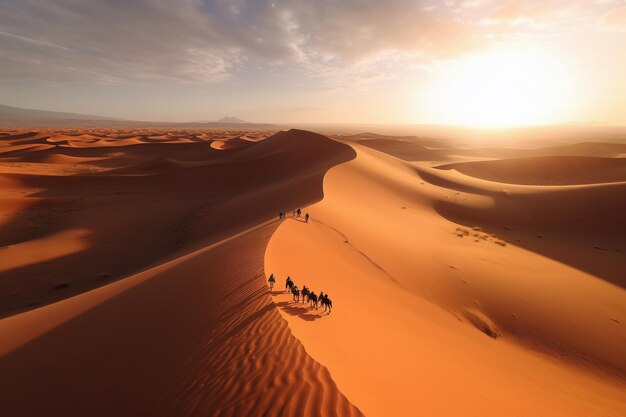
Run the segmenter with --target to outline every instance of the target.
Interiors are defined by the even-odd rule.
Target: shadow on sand
[[[290,220],[297,221],[303,223],[308,223],[303,216],[299,217],[293,216],[289,216],[283,220]]]
[[[313,321],[321,318],[325,315],[319,312],[313,313],[317,310],[311,310],[308,306],[308,304],[301,304],[294,302],[281,301],[275,303],[277,307],[289,314],[300,318],[307,321]]]

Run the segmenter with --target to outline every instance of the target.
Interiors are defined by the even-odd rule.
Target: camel
[[[308,297],[310,292],[310,290],[305,286],[304,285],[301,291],[302,297],[302,302],[306,302],[308,301]],[[306,301],[305,301],[305,297],[307,298]]]
[[[328,296],[328,294],[326,294],[319,298],[321,303],[324,307],[324,311],[326,312],[327,310],[328,314],[330,314],[332,307],[332,301]]]
[[[301,293],[300,289],[296,286],[294,285],[291,291],[293,296],[293,301],[300,301],[300,293]]]
[[[317,295],[313,292],[311,291],[308,295],[308,299],[311,303],[311,307],[313,308],[313,307],[317,309],[318,307],[318,299]]]

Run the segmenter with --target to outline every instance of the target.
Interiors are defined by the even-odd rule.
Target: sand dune
[[[216,241],[265,219],[274,217],[281,208],[294,206],[299,202],[322,198],[321,177],[329,167],[350,158],[353,152],[350,148],[318,135],[295,131],[274,136],[244,149],[234,150],[220,158],[223,153],[210,147],[210,142],[177,144],[155,143],[107,148],[101,147],[73,149],[61,147],[14,156],[9,164],[12,172],[0,174],[7,185],[0,196],[24,201],[23,205],[13,203],[0,206],[0,211],[8,220],[0,240],[2,246],[17,245],[73,229],[88,230],[82,252],[72,256],[46,257],[47,261],[27,264],[5,271],[0,296],[0,314],[6,314],[67,297],[137,271],[163,257],[170,257],[174,251],[205,242]],[[29,164],[31,153],[35,158],[68,160],[72,165]],[[62,291],[50,291],[58,282],[65,281],[72,277],[70,286]],[[109,161],[119,161],[122,165],[114,165]],[[49,202],[62,202],[51,207]]]
[[[281,134],[255,145],[259,151],[229,156],[227,162],[212,157],[202,163],[185,159],[194,149],[172,148],[171,144],[143,144],[147,155],[121,153],[128,167],[112,170],[105,160],[121,156],[96,145],[69,152],[59,146],[42,158],[79,166],[81,155],[101,171],[85,175],[77,166],[73,176],[38,175],[36,163],[23,163],[26,173],[0,174],[4,186],[0,207],[6,220],[1,249],[12,261],[2,263],[1,295],[5,319],[0,320],[0,334],[12,336],[0,339],[0,400],[5,411],[13,416],[42,415],[54,410],[55,415],[80,416],[142,415],[219,416],[263,415],[306,416],[357,416],[362,414],[339,392],[328,370],[309,356],[275,309],[263,278],[263,253],[277,221],[266,222],[282,209],[321,199],[321,180],[327,168],[355,156],[351,148],[314,134],[295,131]],[[285,163],[302,152],[308,152],[308,160]],[[276,163],[269,165],[257,162],[257,154]],[[242,191],[234,195],[227,192],[234,183]],[[36,218],[37,229],[23,228]],[[60,302],[35,308],[56,300]],[[10,197],[14,191],[22,197]]]
[[[0,132],[0,139],[9,139],[13,141],[21,139],[27,139],[41,137],[42,133],[38,131],[13,131],[9,130],[9,131]]]
[[[548,157],[521,158],[451,164],[440,166],[439,169],[454,169],[464,174],[487,180],[507,183],[537,185],[560,185],[587,184],[609,182],[626,182],[626,158],[616,158],[556,156]]]
[[[325,200],[304,210],[313,214],[311,224],[289,221],[280,226],[270,242],[266,255],[266,270],[282,276],[289,273],[298,283],[330,293],[336,305],[330,319],[317,315],[302,317],[280,296],[275,297],[281,311],[309,352],[330,369],[340,387],[366,415],[463,415],[470,409],[478,415],[619,416],[626,411],[625,385],[626,295],[623,278],[624,256],[624,183],[557,188],[506,186],[432,168],[428,164],[414,165],[357,145],[357,159],[332,169],[324,181]],[[594,249],[592,242],[602,238],[607,250]]]
[[[592,156],[597,157],[618,157],[622,154],[626,153],[626,144],[622,143],[585,142],[542,148],[532,151],[537,154],[547,156],[551,155],[572,156],[581,156],[588,157]]]
[[[54,415],[213,416],[412,416],[623,416],[626,412],[626,284],[624,280],[626,189],[621,145],[590,143],[536,147],[480,148],[445,140],[365,134],[330,138],[300,130],[273,132],[218,129],[5,129],[0,134],[0,335],[0,366],[0,403],[10,416]],[[316,291],[328,292],[336,305],[330,315],[295,302],[280,290],[287,274]],[[291,216],[279,223],[277,213],[298,207],[312,215],[310,223]],[[270,294],[264,281],[271,272],[279,276],[278,290]]]
[[[236,149],[248,146],[252,141],[248,139],[241,136],[235,136],[237,137],[230,138],[223,140],[216,140],[212,142],[211,146],[216,149]]]
[[[182,169],[186,167],[198,166],[198,164],[191,161],[187,161],[175,160],[171,158],[161,157],[153,157],[131,165],[120,168],[110,170],[106,172],[106,175],[151,175],[170,172],[178,169]]]
[[[386,153],[393,154],[395,151],[407,154],[413,151],[421,152],[425,149],[442,148],[448,148],[453,146],[454,142],[442,137],[418,136],[411,136],[386,135],[369,132],[364,133],[343,135],[336,135],[335,138],[342,141],[354,142],[377,149],[384,148]]]
[[[436,138],[408,136],[396,137],[367,133],[363,134],[336,136],[336,139],[369,147],[407,161],[422,161],[453,162],[478,161],[490,159],[545,157],[549,156],[558,157],[578,156],[583,157],[604,157],[609,158],[622,157],[626,152],[626,144],[622,143],[584,142],[563,144],[559,141],[555,142],[548,140],[543,142],[535,140],[538,146],[530,146],[520,147],[518,139],[508,146],[488,147],[480,146],[481,142],[468,147],[468,143]],[[503,143],[508,142],[502,138]]]
[[[42,150],[46,150],[54,148],[54,145],[40,144],[34,144],[26,143],[28,144],[23,144],[8,146],[3,147],[0,153],[3,157],[6,156],[11,156],[15,154],[22,153],[25,151],[30,152],[37,152]]]

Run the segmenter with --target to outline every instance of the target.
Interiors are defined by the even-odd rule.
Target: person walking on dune
[[[298,218],[299,217],[300,217],[302,212],[300,208],[298,208],[296,212]]]
[[[268,280],[270,288],[270,290],[272,290],[276,280],[274,274],[271,274]]]
[[[305,216],[305,222],[308,223],[310,217],[309,213],[306,213]]]
[[[286,284],[285,286],[286,292],[290,292],[292,289],[294,285],[294,283],[292,279],[291,279],[289,275],[286,280]]]

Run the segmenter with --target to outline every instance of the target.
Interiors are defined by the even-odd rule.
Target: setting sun
[[[572,84],[563,65],[557,60],[544,53],[522,51],[524,52],[494,52],[475,55],[448,64],[438,75],[438,79],[429,87],[428,98],[433,109],[446,123],[473,126],[511,126],[562,122],[567,120],[568,108],[572,93]]]

